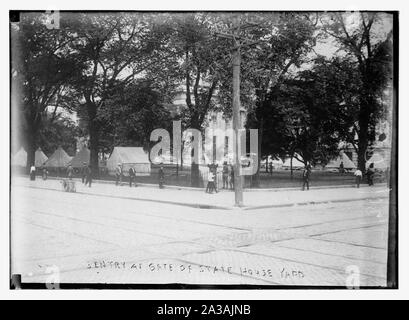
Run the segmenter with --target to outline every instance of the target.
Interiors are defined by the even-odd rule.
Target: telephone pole
[[[240,69],[241,63],[240,44],[239,46],[235,40],[235,47],[232,53],[233,75],[233,127],[235,139],[234,140],[235,145],[234,160],[234,178],[235,200],[235,206],[239,207],[243,206],[243,179],[240,173],[241,173],[241,144],[240,133],[242,122],[240,111]]]
[[[236,31],[232,34],[216,33],[216,36],[233,40],[232,56],[233,74],[233,84],[232,82],[233,91],[232,95],[233,97],[232,101],[233,117],[233,129],[235,138],[234,141],[234,179],[235,201],[235,206],[239,207],[243,207],[243,178],[241,174],[241,137],[242,121],[240,112],[241,108],[240,99],[240,78],[241,58],[241,54],[240,50],[243,45],[240,42],[240,22],[238,21],[234,29]],[[253,43],[247,44],[246,45],[252,45]],[[246,40],[251,42],[251,40],[244,39]]]

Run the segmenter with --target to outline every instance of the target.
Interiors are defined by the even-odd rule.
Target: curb
[[[301,186],[299,187],[268,188],[264,189],[260,188],[253,188],[255,189],[247,188],[243,188],[244,192],[275,192],[292,191],[296,191],[301,190]],[[355,185],[341,185],[319,186],[310,186],[310,190],[332,189],[347,188],[355,188]],[[203,188],[188,187],[180,186],[169,185],[165,185],[166,189],[178,190],[182,190],[197,191],[202,192]],[[152,188],[158,188],[158,184],[137,183],[137,186]],[[110,184],[115,184],[115,181],[105,180],[93,180],[93,183]],[[59,180],[63,178],[49,177],[48,180]],[[369,188],[369,186],[365,185],[361,185],[361,188]],[[74,178],[73,181],[82,181],[78,178]],[[386,183],[379,183],[378,186],[386,185]],[[123,184],[127,184],[124,181]]]
[[[383,199],[387,199],[390,197],[386,196],[381,196],[376,198],[372,197],[369,197],[357,199],[345,199],[335,200],[315,201],[303,202],[295,203],[270,205],[256,206],[252,206],[243,208],[244,211],[255,210],[273,208],[295,207],[300,206],[313,205],[324,204],[339,203],[350,202],[363,201],[374,200]]]
[[[277,208],[294,207],[312,205],[324,204],[339,203],[360,201],[364,201],[382,199],[388,199],[390,196],[368,197],[356,199],[337,199],[333,200],[313,201],[300,202],[296,203],[273,204],[269,205],[236,207],[234,206],[226,206],[212,205],[196,203],[186,203],[174,201],[150,199],[126,196],[109,195],[92,193],[80,191],[75,194],[82,194],[105,198],[109,197],[113,198],[131,200],[159,203],[164,204],[176,205],[198,209],[231,210],[236,209],[240,209],[244,211],[257,210],[273,208]],[[63,191],[53,188],[49,188],[33,186],[24,186],[20,185],[20,187],[25,187],[35,189],[49,190],[59,192]]]

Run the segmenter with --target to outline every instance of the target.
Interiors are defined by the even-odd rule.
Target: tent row
[[[23,149],[25,148],[21,148],[14,156],[12,156],[11,162],[13,166],[27,167],[27,152]],[[35,165],[36,167],[40,167],[44,165],[47,162],[48,158],[43,152],[39,147],[35,153]]]
[[[37,149],[35,153],[35,167],[64,167],[68,166],[73,158],[68,155],[60,146],[52,155],[48,158],[40,148]],[[11,162],[13,166],[26,167],[27,165],[27,152],[22,148],[12,157]]]
[[[149,175],[151,171],[151,165],[148,154],[140,147],[115,147],[106,165],[109,173],[113,174],[119,164],[123,167],[123,172],[128,172],[129,168],[133,167],[138,175]],[[63,168],[70,165],[75,168],[80,168],[85,165],[88,165],[90,161],[90,151],[87,147],[82,149],[73,157],[69,156],[61,146],[48,158],[39,147],[35,154],[35,166],[38,167],[59,168]],[[27,153],[22,147],[12,158],[12,165],[14,166],[27,167]]]
[[[122,167],[124,172],[128,171],[132,166],[138,174],[144,175],[150,173],[150,164],[149,155],[140,147],[115,147],[106,165],[109,173],[114,173],[119,163]],[[81,168],[84,164],[88,165],[90,161],[90,151],[86,148],[81,149],[73,158],[69,156],[62,147],[60,147],[48,158],[40,148],[35,152],[35,166],[40,167],[44,166],[47,167],[62,168],[71,165],[75,168]],[[352,161],[345,153],[341,153],[340,156],[328,163],[325,168],[332,169],[340,168],[342,162],[345,169],[356,169],[356,165]],[[294,159],[287,158],[284,162],[280,159],[274,159],[270,158],[268,162],[272,161],[275,167],[279,167],[288,168],[292,166],[294,168],[302,168],[305,166],[303,162],[299,160],[300,156],[292,158]],[[389,162],[379,152],[375,152],[367,162],[367,167],[373,162],[376,169],[385,169],[389,167]],[[12,158],[12,166],[27,167],[27,153],[22,147]]]

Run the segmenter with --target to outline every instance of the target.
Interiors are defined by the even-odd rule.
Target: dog
[[[70,180],[64,179],[63,178],[60,182],[62,186],[63,190],[63,191],[67,192],[71,192],[72,193],[76,192],[76,189],[75,182]]]

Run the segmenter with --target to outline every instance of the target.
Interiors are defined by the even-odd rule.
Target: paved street
[[[63,283],[144,283],[235,284],[275,285],[320,285],[345,286],[349,283],[348,274],[351,270],[359,272],[360,286],[386,286],[388,201],[384,187],[355,189],[314,190],[309,193],[298,191],[260,193],[256,192],[245,193],[245,197],[255,208],[225,210],[196,208],[167,203],[156,203],[137,199],[162,192],[160,199],[170,199],[193,204],[200,197],[208,196],[209,202],[226,206],[226,196],[233,200],[233,194],[226,192],[211,196],[198,191],[160,190],[149,188],[137,188],[129,191],[129,187],[117,187],[110,185],[96,185],[90,189],[78,185],[78,193],[61,192],[57,181],[29,181],[20,178],[12,182],[12,247],[13,273],[22,273],[24,282],[45,282],[58,278]],[[279,207],[290,201],[307,204],[289,207]],[[344,201],[339,202],[329,201],[336,196]],[[261,208],[270,202],[277,207]],[[329,200],[318,204],[317,199]]]

